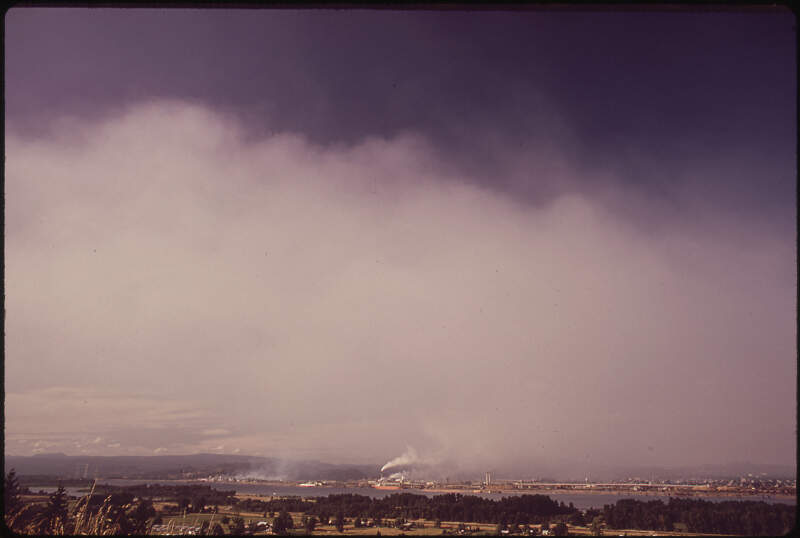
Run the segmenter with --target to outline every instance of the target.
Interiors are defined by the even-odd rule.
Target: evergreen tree
[[[277,534],[281,534],[286,531],[285,522],[283,517],[275,517],[273,520],[273,532]]]
[[[193,499],[191,509],[192,512],[201,513],[204,508],[206,503],[206,499],[202,496]]]
[[[279,517],[282,521],[283,527],[286,531],[294,528],[294,523],[292,518],[288,511],[284,510],[280,513]]]
[[[586,525],[586,521],[582,512],[578,510],[569,516],[568,521],[573,525],[583,526]]]
[[[133,510],[129,515],[131,522],[133,531],[138,534],[144,534],[147,526],[147,522],[150,517],[154,517],[156,513],[151,501],[146,499],[140,499]]]
[[[602,528],[600,522],[600,517],[594,517],[591,525],[590,530],[593,536],[602,536],[603,534]]]
[[[232,534],[240,536],[244,534],[245,530],[245,520],[241,517],[236,517],[233,521],[231,530]]]
[[[553,534],[556,536],[568,536],[568,527],[563,521],[558,523],[553,527]]]
[[[14,469],[11,469],[5,478],[4,485],[4,513],[6,517],[15,513],[21,507],[22,503],[20,496],[21,492],[21,488]]]
[[[59,483],[58,489],[49,498],[47,506],[42,514],[38,527],[39,534],[52,534],[59,533],[59,526],[66,524],[67,516],[67,497],[64,487]]]
[[[305,521],[304,530],[305,534],[309,535],[312,534],[316,526],[317,522],[316,518],[312,516],[312,517],[308,518],[306,522]]]

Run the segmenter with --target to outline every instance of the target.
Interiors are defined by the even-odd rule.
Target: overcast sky
[[[381,464],[410,449],[422,460],[472,468],[548,469],[566,465],[689,464],[739,461],[794,464],[796,444],[796,113],[795,20],[788,11],[710,12],[134,10],[29,8],[7,12],[5,52],[5,329],[6,453],[61,452],[72,454],[238,453]]]

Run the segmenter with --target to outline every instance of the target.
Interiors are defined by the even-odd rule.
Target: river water
[[[333,494],[341,494],[345,493],[362,495],[374,498],[382,498],[395,493],[409,493],[426,495],[430,497],[444,493],[416,489],[394,490],[380,490],[372,488],[354,487],[347,488],[339,487],[308,487],[237,483],[193,481],[189,480],[153,480],[105,479],[100,483],[122,486],[147,483],[154,484],[185,485],[208,485],[217,490],[234,491],[238,494],[313,497],[321,497]],[[551,492],[542,492],[558,502],[571,503],[578,509],[601,508],[606,504],[613,504],[622,499],[635,499],[643,501],[660,500],[667,503],[670,497],[665,495],[618,493]],[[688,498],[708,500],[715,502],[743,500],[760,501],[772,503],[796,504],[796,499],[763,495],[722,496],[704,495],[693,495]],[[464,492],[470,494],[490,499],[499,499],[512,496],[517,493],[474,493]],[[80,496],[88,494],[86,489],[77,487],[65,487],[67,495]],[[32,487],[31,490],[37,492],[42,490],[48,493],[55,491],[56,487]]]

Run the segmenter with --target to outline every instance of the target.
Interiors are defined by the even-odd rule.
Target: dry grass
[[[27,521],[31,512],[39,507],[35,504],[27,504],[14,514],[6,514],[6,522],[9,528],[22,534],[39,535],[80,535],[103,536],[121,534],[122,530],[119,519],[134,506],[128,503],[120,508],[115,507],[111,501],[111,495],[107,496],[96,513],[92,514],[89,508],[90,501],[94,493],[96,485],[95,481],[88,495],[80,498],[66,517],[57,516],[53,517],[45,512],[41,512],[36,516]]]

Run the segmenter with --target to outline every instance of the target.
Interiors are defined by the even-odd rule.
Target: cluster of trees
[[[265,501],[250,498],[242,499],[235,499],[229,504],[237,510],[245,512],[261,512],[268,513],[279,512],[283,510],[291,512],[305,512],[309,510],[314,503],[296,496],[277,500]]]
[[[283,534],[287,531],[295,528],[294,522],[292,517],[288,512],[284,510],[272,518],[271,527],[274,533],[279,534]],[[229,526],[232,535],[243,535],[252,534],[255,528],[246,526],[244,518],[237,516],[230,518],[223,516],[220,521]],[[315,518],[310,518],[304,515],[302,522],[306,534],[310,534],[315,528],[318,522]],[[221,526],[217,529],[218,523],[213,529],[209,529],[211,532],[201,529],[201,534],[205,533],[214,535],[219,534],[225,534]]]
[[[229,504],[237,510],[244,512],[262,512],[269,513],[284,510],[292,512],[305,512],[312,504],[311,502],[304,500],[299,497],[290,497],[279,500],[265,501],[251,498],[235,499]]]
[[[312,534],[316,527],[319,522],[315,517],[309,517],[308,515],[304,515],[301,522],[303,526],[305,534],[308,535]]]
[[[288,511],[282,510],[278,516],[273,519],[272,524],[273,532],[280,534],[286,531],[294,528],[294,523],[292,518]]]
[[[716,502],[694,499],[671,498],[668,503],[657,500],[644,502],[631,499],[618,500],[614,505],[606,505],[603,510],[603,519],[610,528],[630,528],[668,531],[683,530],[693,533],[734,534],[755,535],[786,535],[795,525],[795,506],[783,504],[771,504],[759,501],[730,501]]]
[[[356,494],[340,494],[314,498],[313,500],[283,499],[264,502],[258,511],[269,511],[286,510],[307,513],[318,517],[322,521],[326,521],[331,517],[339,517],[381,519],[421,519],[508,524],[513,523],[520,524],[539,523],[554,516],[577,513],[576,508],[554,501],[545,495],[523,495],[494,500],[470,495],[452,494],[437,495],[433,497],[408,493],[398,493],[380,499]]]
[[[110,485],[98,485],[95,490],[98,494],[103,495],[124,493],[140,498],[144,497],[179,502],[184,499],[190,500],[186,504],[190,507],[199,507],[203,504],[212,505],[228,505],[236,502],[235,491],[218,490],[206,485],[178,485],[156,484],[141,484],[137,485],[116,486]]]

